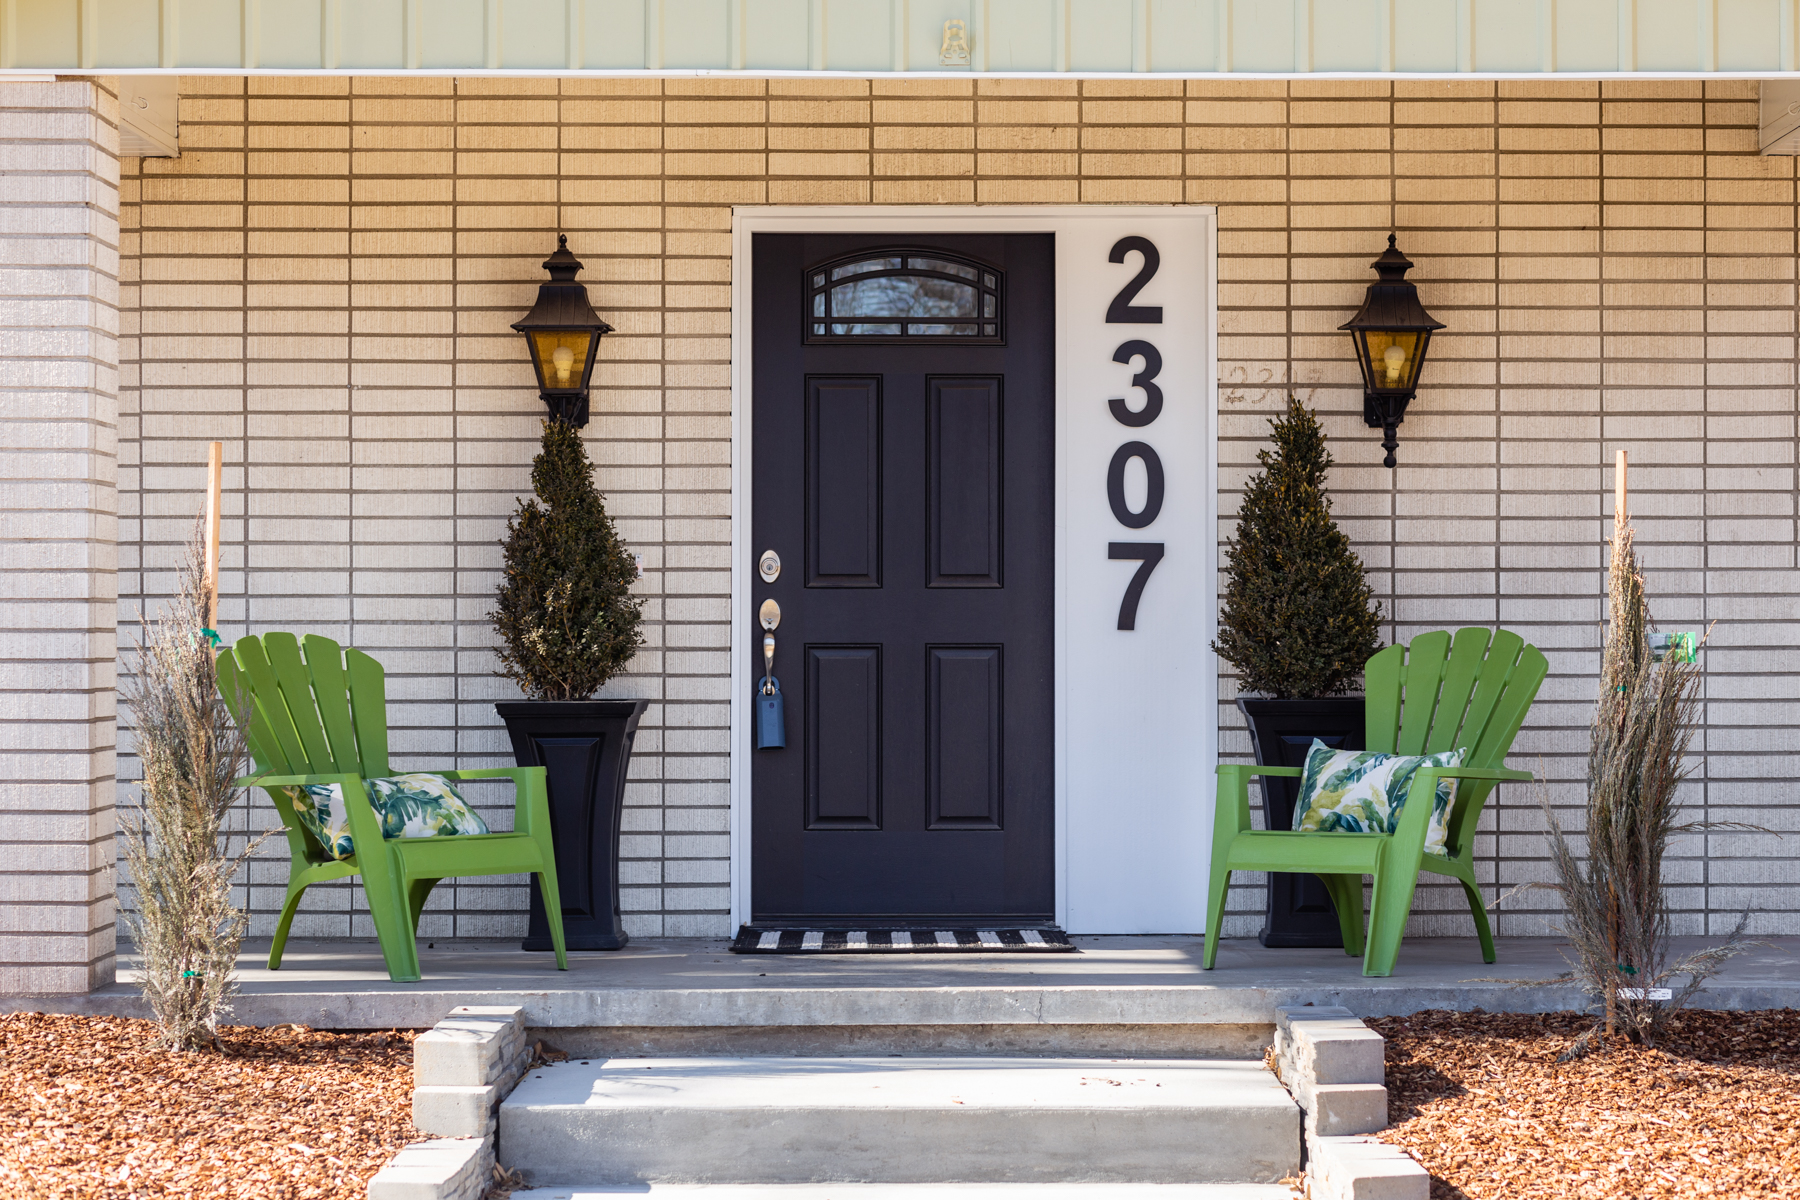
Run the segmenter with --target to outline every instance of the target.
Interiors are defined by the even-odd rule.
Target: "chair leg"
[[[1335,874],[1319,876],[1326,888],[1338,917],[1345,953],[1351,956],[1362,956],[1365,940],[1362,877],[1358,875]]]
[[[1389,862],[1395,855],[1385,854],[1375,870],[1372,908],[1362,974],[1373,977],[1386,977],[1392,974],[1402,939],[1418,877],[1417,864]]]
[[[1485,903],[1478,887],[1466,880],[1460,880],[1470,907],[1482,953],[1484,963],[1491,964],[1496,961],[1496,952],[1489,921],[1485,908]]]
[[[1214,968],[1231,872],[1221,864],[1214,864],[1209,880],[1207,907],[1207,925],[1203,951],[1202,969],[1209,970]]]
[[[568,969],[560,896],[553,863],[543,872],[538,873],[537,877],[559,971]]]
[[[395,982],[416,982],[422,978],[418,962],[407,893],[396,862],[391,856],[379,852],[358,855],[365,893],[390,977]]]
[[[536,875],[559,971],[568,969],[560,894],[555,864],[554,850],[547,828],[536,839],[542,859],[542,868]]]
[[[436,879],[416,879],[411,881],[408,890],[409,927],[412,931],[416,943],[418,926],[423,908],[432,890],[440,880]]]
[[[285,946],[298,905],[307,885],[302,884],[297,887],[291,885],[280,915],[273,939],[268,961],[268,969],[272,971],[279,970]]]

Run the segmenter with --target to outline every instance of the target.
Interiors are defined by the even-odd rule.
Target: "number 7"
[[[1111,542],[1108,548],[1108,560],[1141,560],[1141,564],[1126,587],[1119,610],[1117,629],[1127,631],[1134,630],[1138,606],[1147,581],[1164,556],[1165,544],[1144,542]]]

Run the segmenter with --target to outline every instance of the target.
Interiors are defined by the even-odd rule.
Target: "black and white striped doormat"
[[[860,930],[776,929],[742,926],[731,947],[731,952],[743,954],[863,954],[928,953],[1052,953],[1077,951],[1063,931],[1052,928],[1014,929],[882,929]]]

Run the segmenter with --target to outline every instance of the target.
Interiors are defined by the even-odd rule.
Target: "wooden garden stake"
[[[1628,567],[1620,552],[1627,525],[1627,479],[1628,451],[1621,449],[1617,452],[1615,471],[1615,523],[1611,569],[1614,577],[1609,586],[1618,587],[1617,574]],[[1609,956],[1615,965],[1619,962],[1622,933],[1619,916],[1620,906],[1616,884],[1609,883],[1608,927]],[[1616,973],[1609,982],[1604,998],[1603,1027],[1605,1036],[1615,1036],[1618,1029],[1618,981]],[[1615,626],[1614,637],[1620,636]]]
[[[216,630],[218,609],[218,584],[223,442],[214,441],[209,444],[207,501],[205,531],[205,617],[207,628]]]
[[[1627,450],[1621,449],[1617,453],[1615,476],[1615,526],[1621,526],[1626,522],[1627,504]]]

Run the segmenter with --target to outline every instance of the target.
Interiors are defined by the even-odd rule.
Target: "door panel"
[[[1053,241],[1049,235],[757,235],[752,245],[752,559],[772,549],[790,566],[773,583],[750,579],[753,611],[769,598],[781,605],[774,672],[786,685],[786,748],[753,752],[751,764],[751,917],[761,924],[968,922],[1046,923],[1054,916],[1054,313]],[[958,341],[951,322],[864,322],[854,339],[807,332],[810,281],[878,249],[896,263],[918,257],[949,266],[929,288],[876,280],[858,293],[857,304],[915,304],[914,314],[959,302],[946,285],[973,278],[996,293],[994,332]],[[762,674],[761,628],[750,638],[755,672]],[[882,342],[879,327],[906,331]]]
[[[881,655],[880,646],[807,646],[804,706],[810,718],[804,745],[808,756],[808,829],[879,829],[881,825]]]
[[[1002,587],[1002,532],[1003,524],[1001,379],[928,379],[927,416],[930,423],[927,492],[929,505],[928,587]]]
[[[980,647],[930,647],[927,677],[929,713],[928,717],[927,778],[930,829],[1002,829],[1002,725],[1001,676],[1002,646]]]
[[[811,379],[807,380],[806,441],[808,449],[806,469],[808,533],[807,578],[808,587],[879,587],[881,582],[881,411],[879,379]]]

